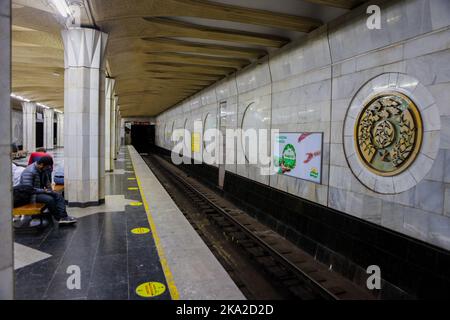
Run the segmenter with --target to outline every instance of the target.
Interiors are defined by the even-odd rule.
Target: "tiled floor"
[[[189,222],[142,158],[133,147],[129,146],[129,150],[139,181],[142,193],[148,202],[148,209],[151,214],[151,218],[156,228],[158,241],[170,269],[170,273],[177,288],[177,293],[181,300],[243,300],[245,297]]]
[[[107,197],[105,206],[87,209],[69,209],[69,214],[80,218],[76,226],[60,228],[56,226],[49,228],[41,233],[17,234],[15,239],[20,252],[33,252],[33,255],[16,254],[16,299],[172,299],[168,289],[161,295],[151,298],[143,298],[136,294],[136,288],[141,284],[149,282],[158,282],[167,285],[152,235],[151,233],[137,235],[130,232],[135,228],[141,227],[150,228],[144,206],[131,206],[133,202],[143,203],[139,190],[129,190],[137,185],[128,153],[124,149],[116,163],[117,169],[114,174],[108,174],[106,181]],[[66,272],[70,266],[79,266],[81,273],[81,289],[69,290],[67,284],[70,275]],[[63,150],[54,150],[55,162],[61,164]],[[33,261],[27,258],[35,257]]]

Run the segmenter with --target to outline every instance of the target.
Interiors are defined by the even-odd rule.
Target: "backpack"
[[[64,167],[62,166],[58,166],[55,171],[54,177],[54,181],[56,185],[64,185]]]
[[[14,208],[20,207],[28,204],[31,203],[32,196],[36,193],[34,187],[26,185],[19,185],[13,188],[13,194]]]

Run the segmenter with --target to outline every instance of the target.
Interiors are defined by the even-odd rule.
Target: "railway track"
[[[162,173],[182,189],[183,193],[206,219],[219,228],[227,238],[241,249],[257,263],[278,287],[284,288],[289,293],[289,297],[305,300],[317,299],[332,300],[350,300],[375,299],[368,290],[357,286],[349,280],[338,274],[329,270],[327,266],[322,264],[290,242],[259,222],[207,187],[172,164],[167,159],[154,155],[150,155],[144,158],[146,162],[153,171],[159,171],[157,175]],[[187,217],[191,224],[195,224],[191,217]]]

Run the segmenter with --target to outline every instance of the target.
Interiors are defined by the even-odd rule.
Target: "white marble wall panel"
[[[448,12],[448,1],[444,0],[412,0],[408,1],[391,1],[380,2],[382,17],[382,28],[379,30],[371,30],[366,27],[367,16],[365,13],[366,7],[362,6],[343,19],[339,19],[336,23],[331,24],[330,44],[333,57],[333,61],[337,62],[346,59],[419,36],[445,26],[448,26],[449,18],[445,16],[444,12]],[[347,39],[351,39],[351,45]]]
[[[114,170],[114,166],[115,150],[111,146],[115,138],[113,132],[115,129],[114,123],[115,105],[114,89],[115,85],[115,80],[111,78],[106,78],[105,81],[105,137],[105,171],[110,172]]]
[[[48,150],[50,150],[54,149],[54,113],[55,113],[53,109],[44,109],[44,147]]]
[[[305,73],[312,70],[317,70],[330,64],[330,55],[327,36],[326,28],[321,28],[308,36],[307,41],[302,41],[300,45],[296,46],[292,46],[288,48],[283,52],[271,58],[270,66],[272,75],[272,80],[275,82],[287,79],[292,76]]]
[[[319,185],[288,177],[273,175],[268,181],[258,176],[257,168],[245,165],[226,169],[259,182],[268,183],[273,187],[336,209],[391,229],[445,248],[450,250],[450,186],[450,106],[450,2],[446,0],[405,0],[400,1],[379,1],[382,11],[382,30],[370,30],[366,27],[367,15],[364,6],[320,29],[296,43],[291,44],[266,60],[218,83],[214,88],[217,102],[228,101],[230,116],[227,120],[229,128],[240,128],[245,110],[251,101],[258,101],[262,107],[260,112],[270,112],[270,128],[286,131],[324,131],[324,175],[323,184]],[[421,153],[410,170],[394,178],[382,180],[362,167],[354,153],[345,151],[344,146],[349,150],[353,144],[351,125],[345,130],[345,120],[348,113],[355,119],[359,107],[366,101],[370,94],[393,88],[410,95],[422,112],[424,124],[424,139]],[[159,117],[164,125],[173,121],[185,110],[180,106],[165,113]],[[210,106],[212,87],[199,94],[202,107]],[[237,146],[236,153],[242,152],[242,147]]]
[[[237,74],[236,79],[237,88],[239,95],[243,94],[270,84],[271,82],[271,77],[268,63],[263,63],[249,68],[244,70],[244,71]]]
[[[237,128],[244,130],[250,129],[265,130],[270,130],[271,126],[271,85],[264,85],[267,79],[270,79],[270,74],[263,74],[270,71],[268,67],[261,69],[260,67],[253,69],[253,75],[237,77],[237,85],[239,94],[238,98],[237,113]],[[253,164],[249,163],[250,159],[250,148],[242,139],[237,139],[236,150],[237,163],[241,159],[246,159],[245,164],[237,164],[236,169],[236,173],[255,181],[265,184],[269,184],[269,176],[263,173],[264,166],[260,164],[258,155],[258,164]],[[258,76],[262,77],[259,83],[262,85],[251,91],[246,91],[252,84],[253,79]],[[267,143],[270,147],[270,136],[267,134]],[[262,153],[264,150],[258,150],[258,153]]]
[[[15,110],[12,110],[12,122],[11,127],[12,137],[12,141],[13,143],[17,143],[17,145],[23,145],[23,113]]]
[[[62,113],[56,113],[57,121],[57,146],[61,148],[62,147],[64,147],[64,114]]]
[[[23,112],[23,131],[24,149],[30,153],[35,151],[36,147],[36,107],[37,109],[36,103],[32,102],[22,102]]]
[[[367,33],[367,30],[337,30],[330,33],[334,61],[345,60],[336,64],[333,71],[333,84],[332,139],[331,157],[332,161],[330,176],[330,206],[337,209],[431,243],[448,248],[448,244],[444,239],[449,238],[448,228],[439,228],[437,222],[450,224],[445,216],[448,201],[445,180],[448,157],[445,149],[447,137],[446,124],[450,125],[446,118],[449,111],[447,95],[449,87],[448,70],[449,52],[450,36],[447,24],[445,29],[432,32],[430,10],[438,6],[450,13],[448,4],[441,1],[414,1],[404,2],[398,1],[387,14],[392,20],[399,14],[399,21],[394,23],[404,23],[403,29],[407,29],[409,23],[402,15],[411,19],[418,14],[423,15],[419,25],[408,30],[384,30],[392,36],[384,49],[375,43],[366,43],[367,48],[363,50],[365,41],[361,37],[362,45],[357,48],[344,48],[344,36],[358,38],[358,32]],[[341,122],[347,111],[352,114],[352,99],[357,96],[356,106],[360,106],[364,102],[362,97],[368,96],[369,92],[357,92],[358,88],[364,87],[364,82],[373,88],[388,89],[395,83],[400,91],[407,92],[416,103],[421,111],[424,123],[424,139],[421,153],[410,171],[395,177],[391,183],[386,179],[382,182],[372,174],[363,171],[360,178],[367,181],[366,187],[353,177],[363,169],[356,166],[354,156],[347,159],[357,172],[344,174],[341,168],[349,168],[342,160],[342,147],[347,140],[341,141],[342,135],[350,135],[351,123],[345,130],[345,123]],[[362,200],[364,208],[376,203],[373,216],[368,218],[362,216],[363,211],[353,210],[361,205]],[[379,191],[393,191],[392,195],[384,195],[371,191],[367,186]],[[411,189],[396,194],[395,188],[405,189],[407,185]],[[385,72],[398,73],[398,76],[383,76]],[[340,179],[351,179],[350,187]],[[420,13],[412,13],[413,8],[421,8]],[[352,138],[348,139],[350,149],[353,142]],[[426,34],[427,27],[431,33]],[[392,40],[397,38],[401,43]],[[381,200],[381,211],[378,204]],[[411,77],[418,81],[410,81]],[[344,207],[342,197],[346,203]]]

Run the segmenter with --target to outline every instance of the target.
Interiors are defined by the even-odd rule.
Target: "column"
[[[117,128],[116,126],[117,131],[116,136],[116,157],[118,156],[120,152],[122,133],[122,121],[120,113],[119,108],[117,109],[116,124]]]
[[[64,146],[64,114],[62,113],[56,113],[57,121],[57,146],[61,148],[65,147]]]
[[[36,103],[32,102],[22,102],[23,116],[23,149],[30,153],[35,151],[36,147],[36,111],[37,107]]]
[[[44,146],[47,150],[51,150],[54,149],[54,110],[52,109],[44,109]]]
[[[115,109],[114,104],[115,104],[114,93],[115,80],[111,78],[106,78],[105,85],[105,172],[112,172],[114,169],[114,150],[112,147],[113,136],[114,124],[113,126]]]
[[[11,44],[11,18],[10,14],[11,10],[11,2],[2,0],[0,7],[0,62],[0,102],[0,182],[0,213],[0,299],[8,300],[13,299],[14,295],[13,240],[11,216],[12,216],[12,189],[11,166],[11,100],[10,96],[11,92],[11,70],[10,66],[11,62],[11,56],[10,52]]]
[[[112,135],[111,140],[111,160],[113,164],[115,159],[116,161],[117,159],[117,141],[116,143],[117,135],[117,117],[118,101],[118,97],[114,95],[114,105],[111,114],[111,126],[112,124],[111,131]]]
[[[66,189],[65,193],[69,206],[86,207],[104,203],[105,165],[105,85],[104,56],[107,39],[107,34],[93,29],[81,28],[74,28],[62,31],[65,55],[65,126],[64,130],[65,152],[65,177]]]

